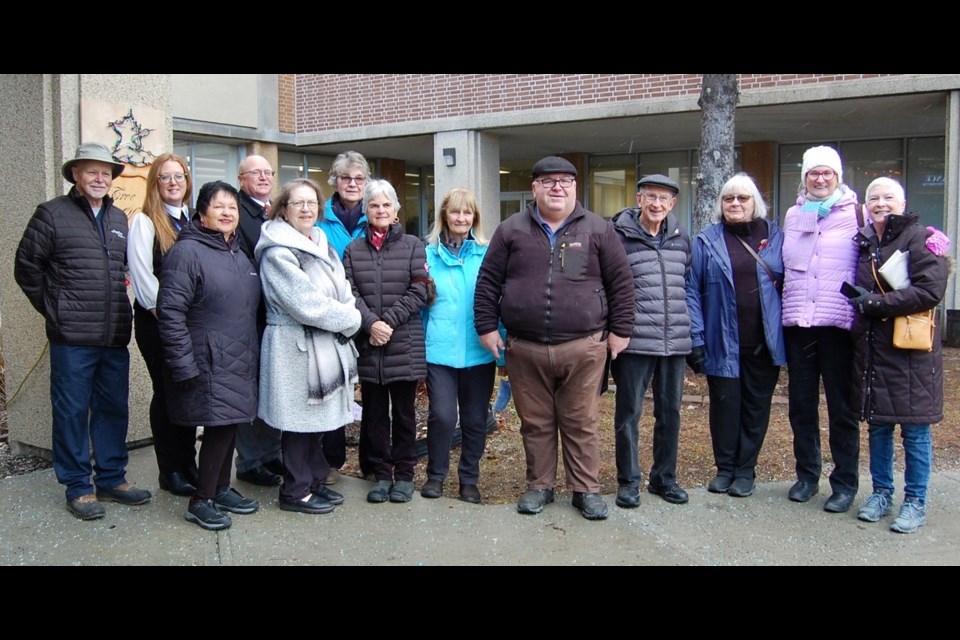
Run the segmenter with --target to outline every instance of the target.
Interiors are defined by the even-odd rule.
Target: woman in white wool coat
[[[258,259],[268,322],[262,341],[258,416],[272,427],[282,432],[281,443],[285,471],[279,498],[280,509],[310,514],[327,513],[343,502],[343,496],[323,484],[330,470],[322,449],[323,434],[353,421],[353,389],[357,379],[356,350],[351,339],[361,327],[361,317],[339,258],[322,231],[315,226],[324,201],[318,185],[310,179],[296,179],[285,185],[265,221],[255,253]]]

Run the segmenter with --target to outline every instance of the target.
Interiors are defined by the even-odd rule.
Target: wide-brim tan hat
[[[61,171],[64,179],[72,184],[76,184],[72,174],[72,169],[78,162],[85,161],[97,161],[106,163],[113,166],[112,175],[114,179],[123,173],[125,165],[115,160],[106,146],[100,143],[92,142],[88,142],[80,145],[74,158],[64,163]]]

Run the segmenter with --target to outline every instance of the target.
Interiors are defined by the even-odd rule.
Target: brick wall
[[[371,74],[367,75],[299,74],[291,81],[289,75],[281,75],[280,88],[281,129],[285,131],[287,111],[283,101],[286,83],[295,84],[296,98],[295,126],[298,133],[333,130],[383,124],[545,108],[577,106],[699,94],[700,74],[570,74],[536,75],[523,74],[413,75]],[[878,77],[883,74],[820,75],[814,74],[742,74],[740,78],[741,91],[765,88],[836,82]]]

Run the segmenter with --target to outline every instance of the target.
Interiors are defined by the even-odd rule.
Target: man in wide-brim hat
[[[68,194],[40,204],[27,225],[16,254],[14,277],[36,310],[43,315],[50,346],[53,460],[58,481],[66,487],[67,508],[79,519],[92,520],[106,515],[100,500],[108,500],[132,506],[149,502],[151,492],[133,487],[126,481],[129,372],[129,342],[132,328],[131,309],[125,283],[127,219],[108,194],[114,180],[125,169],[102,143],[83,143],[62,168],[62,176],[73,185]],[[95,463],[90,460],[91,443],[96,455]]]

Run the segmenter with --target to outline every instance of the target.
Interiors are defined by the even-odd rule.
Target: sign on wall
[[[165,113],[160,110],[122,103],[112,103],[83,99],[80,106],[81,142],[100,142],[109,148],[114,159],[125,164],[124,173],[113,181],[111,193],[114,203],[130,217],[141,209],[146,191],[146,179],[151,165],[156,158],[166,151],[167,130]]]

